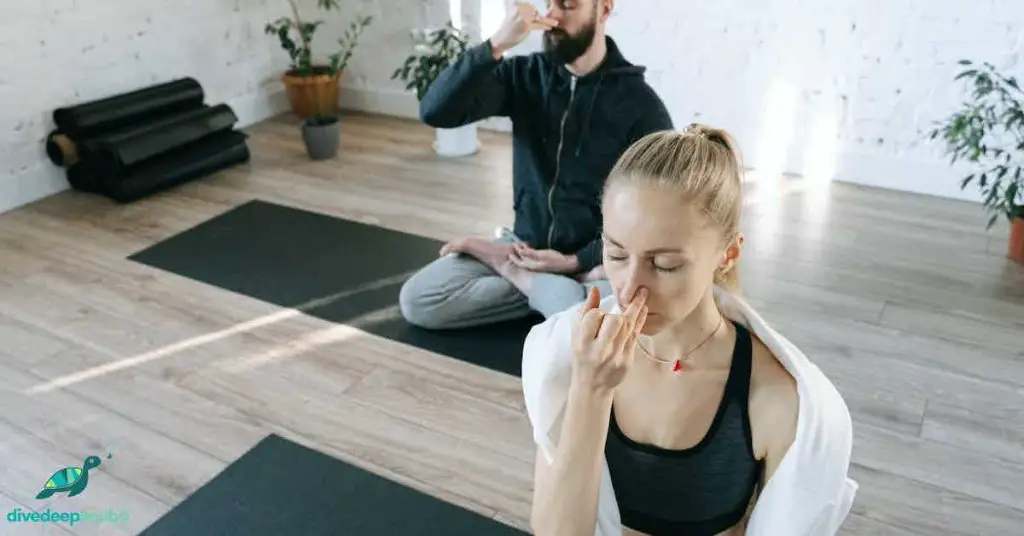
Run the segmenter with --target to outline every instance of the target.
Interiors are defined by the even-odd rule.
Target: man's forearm
[[[599,237],[578,250],[572,255],[577,261],[577,272],[587,272],[599,265],[602,264],[603,248],[603,239]]]
[[[604,448],[609,424],[612,399],[611,392],[597,392],[573,386],[570,390],[565,416],[556,453],[543,482],[537,483],[535,509],[532,515],[533,528],[539,536],[593,536],[596,526]]]

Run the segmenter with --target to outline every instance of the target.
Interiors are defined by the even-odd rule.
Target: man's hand
[[[524,1],[514,1],[507,11],[507,15],[503,23],[490,39],[491,44],[495,58],[500,58],[502,54],[524,41],[531,31],[539,30],[544,32],[558,25],[557,21],[540,14],[534,6]]]
[[[551,249],[541,250],[536,250],[525,244],[519,243],[513,245],[509,258],[513,263],[523,268],[536,272],[542,272],[562,274],[570,274],[579,271],[579,261],[575,255],[567,255]]]

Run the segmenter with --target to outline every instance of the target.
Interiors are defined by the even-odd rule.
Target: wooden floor
[[[353,115],[343,119],[343,152],[337,161],[314,163],[306,158],[294,120],[285,117],[252,127],[252,164],[125,207],[70,191],[0,216],[0,493],[1,511],[62,509],[60,496],[39,502],[34,496],[55,469],[80,462],[84,453],[113,451],[114,457],[76,502],[88,509],[128,511],[131,521],[123,526],[77,524],[74,534],[134,534],[192,493],[266,434],[272,431],[522,528],[529,516],[533,449],[518,380],[129,262],[125,256],[255,197],[441,239],[488,232],[511,221],[509,139],[502,134],[484,133],[482,153],[463,160],[440,161],[431,151],[432,131],[413,122]],[[745,222],[748,241],[741,267],[746,295],[771,323],[808,353],[844,393],[855,419],[854,475],[862,487],[842,535],[1020,535],[1024,524],[1024,269],[1003,259],[1006,230],[984,231],[984,214],[973,204],[836,184],[828,191],[791,179],[771,187],[752,179]],[[68,534],[66,527],[3,524],[2,534]]]

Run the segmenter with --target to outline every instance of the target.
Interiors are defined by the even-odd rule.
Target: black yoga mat
[[[284,307],[300,307],[305,313],[331,321],[357,326],[364,331],[515,376],[521,376],[522,345],[530,327],[542,319],[539,315],[473,328],[435,331],[422,329],[405,322],[397,308],[400,287],[411,273],[437,258],[440,241],[257,200],[242,205],[129,257],[135,261]]]
[[[377,475],[369,471],[275,435],[270,435],[264,439],[197,491],[141,532],[139,536],[277,536],[286,535],[319,536],[353,535],[364,536],[520,536],[526,533],[498,521]]]
[[[204,100],[204,91],[198,81],[192,78],[182,78],[144,88],[73,106],[59,108],[54,111],[53,118],[58,130],[66,134],[77,137],[100,131],[108,131],[133,125],[151,118],[191,109],[201,106]]]

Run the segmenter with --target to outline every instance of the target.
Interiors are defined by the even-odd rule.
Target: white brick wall
[[[959,192],[959,171],[951,170],[932,146],[921,142],[932,120],[943,117],[961,99],[952,81],[960,58],[992,61],[1024,79],[1024,0],[844,0],[735,0],[716,2],[681,0],[619,0],[609,29],[631,60],[649,66],[649,80],[664,98],[679,126],[697,120],[726,128],[737,136],[750,166],[801,173],[833,173],[836,179],[951,197],[978,199],[974,190]],[[386,21],[386,29],[373,34],[374,56],[360,56],[344,97],[350,105],[408,115],[415,111],[415,103],[386,78],[408,50],[407,28],[427,21],[436,25],[448,16],[447,0],[376,0],[377,7],[407,5],[405,18]],[[472,19],[480,20],[481,3],[501,4],[505,0],[460,0]]]
[[[665,99],[678,125],[695,119],[729,129],[738,137],[749,164],[765,169],[781,168],[798,174],[810,168],[833,171],[837,179],[952,197],[976,198],[974,191],[959,192],[956,173],[921,139],[931,120],[944,116],[960,98],[950,80],[962,57],[993,61],[1024,77],[1024,3],[1019,0],[979,0],[975,5],[961,0],[733,0],[719,3],[676,0],[619,0],[610,30],[631,60],[649,66],[649,80]],[[182,76],[194,76],[202,82],[210,100],[231,103],[244,125],[285,109],[277,77],[286,64],[283,52],[262,31],[265,23],[288,11],[285,0],[105,0],[19,0],[0,3],[0,46],[9,53],[0,65],[0,212],[66,188],[64,174],[46,160],[42,141],[52,127],[52,109]],[[416,102],[390,75],[411,49],[409,29],[443,23],[450,14],[449,0],[343,0],[345,12],[322,15],[328,22],[317,41],[325,54],[358,10],[376,17],[343,78],[342,103],[349,107],[408,116],[416,115]],[[462,5],[464,24],[478,38],[480,22],[494,24],[496,11],[506,0],[454,0]],[[313,13],[314,0],[302,0],[306,13]],[[521,47],[524,52],[536,46],[536,40]]]
[[[67,188],[64,172],[48,161],[44,149],[44,138],[53,129],[52,110],[58,106],[71,105],[183,76],[193,76],[203,84],[209,102],[227,102],[233,106],[243,125],[261,119],[282,108],[278,76],[287,59],[263,33],[264,24],[287,11],[284,0],[9,0],[0,3],[0,48],[6,52],[0,60],[0,213]]]

